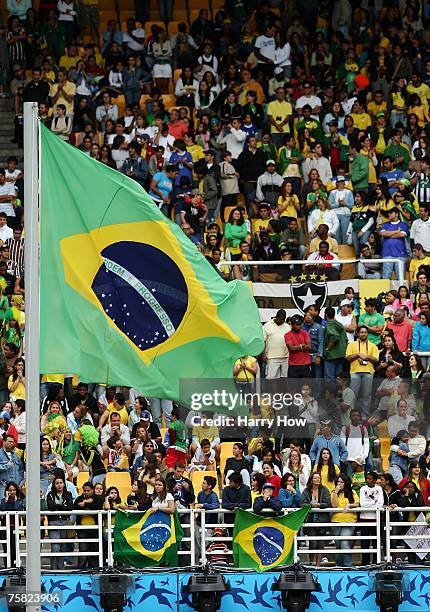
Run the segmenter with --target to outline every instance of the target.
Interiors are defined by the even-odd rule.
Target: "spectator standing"
[[[309,334],[303,330],[303,318],[298,315],[294,315],[291,320],[291,330],[285,334],[284,338],[289,354],[288,378],[308,378],[312,375],[310,367],[311,361],[310,357],[311,345]]]
[[[348,340],[346,333],[342,324],[336,320],[336,313],[334,307],[326,307],[325,314],[326,324],[324,336],[324,355],[325,377],[328,380],[334,381],[341,372],[343,368]]]
[[[384,259],[388,258],[401,259],[405,265],[407,255],[406,244],[406,239],[409,233],[408,225],[404,222],[399,220],[399,212],[397,208],[393,208],[388,211],[388,222],[383,223],[379,232],[382,239],[382,256]],[[383,278],[391,279],[393,271],[397,279],[397,268],[395,260],[383,263]]]
[[[375,370],[375,366],[378,362],[379,355],[377,347],[369,338],[368,328],[364,325],[359,325],[357,332],[359,338],[354,342],[348,344],[346,352],[346,357],[350,364],[351,380],[351,387],[357,400],[359,393],[361,393],[361,403],[365,417],[369,415],[371,402],[373,379]]]
[[[266,362],[267,369],[266,374],[266,378],[271,379],[286,378],[288,371],[288,350],[285,341],[285,334],[289,332],[291,328],[286,322],[286,311],[280,308],[274,318],[267,322],[263,327],[263,332],[265,343],[265,350],[264,355]]]

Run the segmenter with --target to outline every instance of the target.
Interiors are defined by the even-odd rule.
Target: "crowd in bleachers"
[[[286,378],[294,380],[303,400],[291,412],[307,419],[305,430],[254,428],[242,437],[214,426],[194,425],[187,411],[166,399],[146,398],[143,390],[79,383],[61,375],[41,376],[41,491],[43,507],[52,510],[91,509],[173,510],[194,507],[208,510],[250,508],[260,513],[311,504],[313,508],[340,508],[330,515],[335,535],[353,536],[357,506],[371,509],[429,505],[430,373],[428,367],[430,348],[430,145],[429,141],[430,37],[428,5],[412,0],[363,7],[352,0],[336,0],[331,4],[305,2],[299,12],[294,3],[235,0],[211,16],[205,7],[193,22],[170,27],[172,2],[160,19],[166,24],[148,26],[147,3],[136,1],[136,18],[128,18],[122,28],[115,19],[99,29],[98,0],[43,2],[34,11],[30,0],[8,0],[7,24],[0,26],[0,97],[9,97],[15,117],[15,142],[22,144],[22,102],[37,101],[41,121],[64,141],[142,185],[165,216],[175,221],[225,280],[238,279],[271,282],[341,279],[343,257],[357,257],[356,276],[363,279],[400,278],[393,258],[404,262],[407,282],[367,300],[362,311],[355,290],[348,288],[337,306],[325,308],[324,318],[315,304],[308,304],[302,316],[287,317],[283,310],[264,324],[265,350],[261,356],[242,356],[232,371],[238,388],[253,390],[261,378],[283,387]],[[0,372],[0,511],[24,508],[25,414],[23,207],[23,175],[13,154],[0,174],[0,309],[1,331]],[[341,541],[345,551],[336,562],[351,566],[352,539]],[[251,406],[251,414],[274,416],[271,405]],[[252,265],[252,261],[296,261],[281,267]],[[326,528],[309,528],[311,550]],[[88,551],[90,532],[79,530],[80,548]],[[67,558],[52,558],[56,569],[73,563]],[[313,512],[311,522],[330,522],[330,517]],[[91,565],[95,559],[80,557],[80,567]],[[211,545],[213,553],[222,558],[222,546]],[[363,553],[362,564],[375,559]]]

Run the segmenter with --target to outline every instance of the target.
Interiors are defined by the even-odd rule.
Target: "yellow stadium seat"
[[[142,95],[141,95],[139,103],[140,108],[146,112],[146,104],[151,98],[152,97],[148,94],[144,94]]]
[[[194,470],[191,475],[191,481],[193,485],[196,498],[201,489],[201,485],[203,480],[206,476],[210,476],[214,477],[217,483],[214,489],[215,493],[220,497],[220,493],[218,483],[217,473],[214,471],[210,471]]]
[[[221,473],[225,472],[224,471],[225,465],[228,458],[233,456],[233,446],[237,442],[234,441],[230,442],[222,442],[221,444],[220,465]]]
[[[179,79],[182,73],[182,68],[178,68],[174,70],[173,75],[173,80],[175,84],[178,79]]]
[[[176,103],[176,98],[174,95],[170,94],[164,94],[166,95],[162,95],[162,100],[164,105],[166,109],[170,110],[171,108],[175,107]]]
[[[113,103],[115,103],[118,107],[118,116],[120,117],[124,115],[125,111],[126,104],[124,95],[119,95],[117,98],[113,99]]]
[[[126,500],[131,491],[131,481],[129,472],[107,472],[105,481],[105,485],[106,491],[109,487],[113,486],[117,487],[120,493],[121,500]]]
[[[79,472],[77,476],[76,483],[76,484],[79,494],[81,494],[83,485],[88,481],[90,477],[89,472]]]

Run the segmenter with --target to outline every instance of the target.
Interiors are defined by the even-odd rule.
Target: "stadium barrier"
[[[354,554],[354,567],[361,566],[361,560],[357,562],[357,555],[372,554],[373,563],[395,560],[396,555],[403,553],[419,553],[422,560],[430,550],[430,529],[427,533],[427,523],[425,519],[413,521],[400,521],[399,512],[411,512],[410,508],[382,509],[356,508],[349,511],[359,515],[363,512],[374,514],[374,519],[362,521],[359,517],[356,523],[332,523],[327,517],[340,510],[333,508],[325,510],[313,509],[313,513],[326,515],[325,522],[306,522],[294,540],[294,562],[310,563],[307,556],[318,554],[333,560],[335,555]],[[41,534],[42,538],[41,555],[43,568],[48,570],[53,559],[61,557],[68,562],[67,569],[81,566],[85,560],[90,568],[114,566],[114,521],[115,511],[87,511],[75,510],[71,512],[41,512]],[[185,533],[178,554],[178,565],[182,567],[189,566],[203,566],[211,562],[211,554],[220,555],[219,550],[211,553],[206,550],[212,542],[225,542],[231,559],[232,551],[233,511],[223,509],[207,511],[199,509],[178,509],[180,520]],[[21,567],[25,566],[26,542],[25,512],[1,512],[0,517],[0,556],[6,568]],[[348,527],[354,526],[354,535],[335,535],[332,527]],[[76,521],[79,515],[93,518],[94,524],[77,525]],[[225,537],[214,537],[212,531],[217,526],[225,529]],[[47,517],[53,518],[58,516],[62,518],[61,524],[48,524]],[[318,528],[322,531],[316,536],[307,535],[308,528]],[[417,514],[430,512],[430,507],[412,509]],[[351,548],[341,549],[341,543],[346,540],[351,542]],[[60,537],[49,537],[54,530],[60,532]],[[314,549],[315,541],[328,544]],[[216,522],[212,523],[210,518],[217,514]],[[285,509],[284,513],[294,512],[296,509]],[[58,550],[56,545],[63,546],[63,550]],[[85,537],[79,536],[81,532],[86,532]]]
[[[398,280],[402,285],[405,281],[405,266],[404,261],[398,258],[386,258],[368,259],[349,258],[347,259],[340,259],[333,262],[333,264],[328,263],[323,265],[328,265],[341,266],[345,264],[355,264],[360,263],[365,266],[377,264],[392,263],[396,263],[398,270]],[[222,260],[221,265],[233,266],[237,265],[238,266],[291,266],[291,265],[315,267],[322,264],[318,261],[298,260],[279,261],[253,260],[248,261],[236,260],[228,261]]]

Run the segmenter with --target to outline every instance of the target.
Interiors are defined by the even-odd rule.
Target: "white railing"
[[[273,261],[259,260],[251,260],[247,261],[239,260],[222,261],[220,265],[235,266],[233,265],[244,266],[287,266],[291,265],[310,266],[324,265],[331,266],[338,268],[345,264],[353,264],[360,263],[366,266],[377,264],[394,263],[398,266],[398,280],[401,284],[405,282],[405,266],[404,261],[398,258],[389,258],[363,259],[356,258],[352,259],[339,259],[329,263],[325,264],[320,261],[298,260],[291,260],[285,261],[277,260]]]
[[[420,545],[414,548],[406,545],[406,541],[419,540],[421,536],[404,534],[411,526],[420,527],[428,526],[426,522],[409,522],[399,520],[399,512],[410,512],[411,508],[381,509],[357,508],[350,511],[357,514],[357,522],[334,523],[329,520],[333,513],[340,513],[340,509],[333,508],[325,510],[313,509],[312,513],[325,515],[324,522],[306,522],[295,538],[294,545],[294,561],[308,563],[312,560],[309,555],[322,555],[331,558],[335,555],[339,558],[346,553],[355,555],[354,565],[358,565],[356,555],[373,555],[373,563],[394,560],[397,553],[430,552],[430,537],[422,536]],[[91,567],[112,567],[114,563],[114,511],[87,511],[76,510],[69,512],[41,512],[41,532],[48,535],[42,540],[41,557],[45,570],[49,564],[56,572],[62,570],[52,561],[57,558],[70,561],[75,560],[74,566],[79,567],[86,562]],[[208,511],[197,509],[184,510],[180,509],[179,513],[184,535],[178,554],[179,566],[203,566],[211,562],[211,554],[207,549],[211,542],[226,542],[229,558],[232,563],[232,542],[233,524],[230,519],[234,511],[221,509]],[[26,545],[25,512],[0,512],[0,556],[6,568],[21,567],[25,565]],[[354,527],[354,534],[350,536],[333,534],[333,527]],[[79,515],[93,516],[94,524],[77,525]],[[214,537],[212,531],[216,527],[222,527],[226,530],[225,537]],[[374,519],[362,521],[359,515],[363,512],[373,513]],[[322,534],[317,537],[306,534],[309,528],[322,530]],[[48,519],[60,516],[64,519],[60,525],[48,523]],[[430,512],[430,507],[412,509],[417,514]],[[56,530],[60,532],[60,538],[50,537],[50,532]],[[61,545],[63,550],[52,552],[52,545]],[[351,542],[347,549],[340,548],[343,541]],[[364,526],[367,530],[368,536],[360,531]],[[297,509],[285,509],[285,515]],[[320,543],[318,548],[313,548],[315,540]],[[84,530],[86,536],[80,537]],[[228,522],[223,521],[225,514]]]

